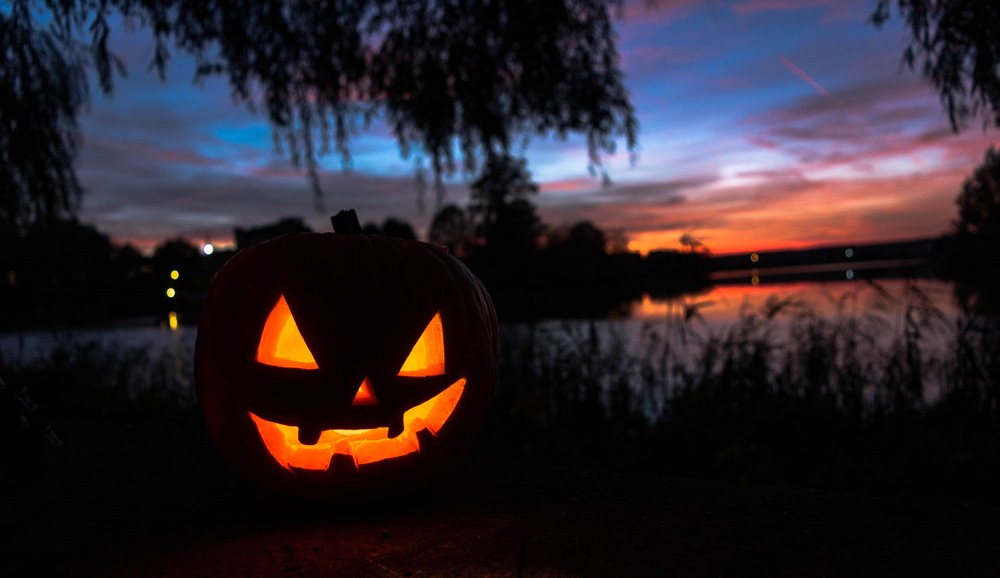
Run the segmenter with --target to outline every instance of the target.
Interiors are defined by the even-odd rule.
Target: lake
[[[649,331],[658,331],[662,335],[683,332],[704,338],[723,333],[750,316],[767,317],[771,327],[779,331],[787,330],[794,320],[806,315],[815,315],[832,321],[863,316],[881,319],[885,322],[885,339],[889,338],[901,331],[907,311],[917,301],[939,314],[940,325],[955,319],[958,313],[951,282],[931,279],[888,279],[875,281],[870,280],[717,285],[703,292],[670,299],[652,299],[648,295],[624,308],[621,314],[592,322],[605,334],[613,333],[635,346]],[[544,322],[541,326],[569,331],[586,327],[591,322],[576,320],[553,320]],[[525,329],[526,324],[511,324],[504,327]]]
[[[908,310],[912,313],[915,303],[928,318],[926,347],[948,347],[950,324],[957,314],[950,282],[927,279],[914,280],[890,279],[877,281],[840,281],[718,285],[704,292],[667,300],[645,298],[629,305],[618,316],[591,321],[571,320],[546,321],[532,328],[524,324],[506,324],[501,329],[509,343],[518,341],[527,331],[540,328],[550,341],[558,339],[596,340],[599,347],[607,347],[617,340],[622,350],[635,357],[663,355],[664,345],[685,364],[707,340],[724,334],[743,320],[751,318],[767,319],[770,331],[777,331],[779,340],[802,316],[818,316],[828,320],[863,317],[877,320],[881,339],[889,341],[902,335]],[[196,331],[194,320],[180,319],[175,315],[163,320],[147,319],[98,327],[0,333],[0,365],[20,367],[60,360],[67,363],[80,356],[88,356],[100,363],[100,355],[108,355],[106,363],[118,367],[119,379],[132,393],[159,385],[191,394],[191,371]],[[149,361],[129,364],[129,359]]]

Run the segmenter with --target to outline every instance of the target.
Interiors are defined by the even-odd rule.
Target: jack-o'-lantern
[[[493,306],[484,288],[462,263],[439,248],[423,243],[375,236],[328,233],[303,233],[283,236],[241,251],[220,270],[204,305],[197,336],[195,366],[198,397],[209,433],[222,455],[248,477],[270,488],[288,493],[341,500],[404,491],[440,476],[466,452],[485,419],[492,398],[497,369],[497,323]]]

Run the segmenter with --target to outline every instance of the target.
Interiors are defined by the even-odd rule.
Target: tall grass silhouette
[[[501,367],[494,406],[475,453],[485,457],[761,483],[872,492],[893,496],[955,494],[998,503],[995,487],[1000,487],[1000,317],[969,311],[945,314],[935,304],[942,301],[919,282],[905,282],[898,291],[873,282],[856,289],[811,300],[799,294],[772,295],[759,305],[743,307],[737,321],[720,327],[707,322],[704,313],[714,304],[704,301],[676,300],[662,317],[645,322],[636,334],[627,334],[622,325],[599,320],[504,325],[501,329]],[[137,344],[66,340],[44,357],[30,360],[0,359],[0,371],[7,383],[23,385],[51,416],[55,428],[73,419],[169,420],[173,426],[198,423],[189,352],[154,350]]]
[[[964,311],[951,319],[935,306],[936,299],[917,282],[908,282],[895,294],[876,282],[839,295],[827,295],[824,309],[796,294],[771,296],[760,306],[743,308],[738,321],[720,329],[703,322],[704,303],[675,302],[664,318],[645,324],[636,343],[593,323],[522,326],[503,334],[501,378],[495,411],[487,440],[490,450],[523,459],[765,483],[870,491],[898,496],[919,493],[956,492],[996,501],[993,488],[1000,479],[1000,358],[1000,322],[994,317]]]

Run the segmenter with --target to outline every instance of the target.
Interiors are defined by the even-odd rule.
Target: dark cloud
[[[715,183],[719,178],[715,175],[701,175],[666,181],[616,185],[569,197],[562,196],[557,200],[540,196],[538,200],[540,211],[546,221],[555,225],[561,225],[583,221],[590,221],[601,228],[609,230],[665,230],[678,226],[664,219],[662,209],[685,204],[687,192]]]
[[[761,123],[781,125],[811,123],[822,126],[832,119],[848,121],[852,115],[860,115],[872,124],[879,123],[927,118],[927,87],[910,75],[889,83],[880,78],[867,80],[830,90],[827,95],[813,91],[763,113],[757,118]],[[918,104],[913,102],[914,97],[923,100]]]
[[[255,169],[239,172],[225,170],[226,160],[200,166],[191,164],[172,166],[150,157],[121,154],[109,147],[88,149],[86,162],[89,168],[83,175],[87,190],[82,217],[117,238],[148,244],[162,238],[179,235],[194,239],[210,238],[217,242],[230,240],[234,227],[259,225],[287,216],[303,217],[315,229],[327,231],[329,214],[345,208],[356,208],[362,221],[383,221],[388,215],[403,218],[419,229],[426,226],[434,206],[434,192],[426,193],[426,208],[422,213],[418,205],[418,190],[413,176],[403,177],[374,176],[357,172],[329,172],[321,175],[321,184],[324,194],[319,207],[303,171],[279,162],[271,166],[279,171]],[[459,197],[460,193],[451,186],[450,197]]]
[[[926,92],[927,88],[911,77],[895,83],[872,80],[855,84],[830,94],[811,93],[785,105],[745,121],[754,134],[749,142],[791,155],[801,164],[827,164],[872,161],[883,155],[907,154],[927,143],[930,135],[944,136],[940,130],[947,122],[936,114],[935,105]]]
[[[815,187],[816,183],[803,175],[801,170],[795,167],[780,167],[772,169],[760,169],[739,171],[735,173],[736,177],[748,179],[765,183],[764,185],[747,187],[747,195],[758,201],[764,201],[770,198],[786,198],[791,194],[806,191]]]

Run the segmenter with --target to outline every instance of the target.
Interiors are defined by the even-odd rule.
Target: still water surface
[[[726,331],[747,316],[772,316],[769,323],[780,332],[798,315],[813,314],[832,320],[849,316],[874,316],[882,320],[886,339],[893,339],[901,333],[907,309],[916,300],[935,311],[944,332],[956,313],[951,283],[927,279],[915,280],[808,282],[756,285],[718,285],[705,292],[668,300],[645,298],[632,304],[616,317],[592,321],[548,321],[539,325],[564,332],[597,335],[599,339],[613,338],[623,340],[630,355],[642,355],[652,333],[662,340],[682,333],[697,342]],[[191,388],[191,369],[196,333],[195,320],[182,319],[174,323],[149,319],[113,326],[0,333],[0,365],[20,366],[50,362],[54,352],[80,350],[141,351],[157,364],[157,371],[171,373],[170,379],[177,388]],[[511,325],[502,329],[515,337],[526,329],[524,325]],[[943,332],[938,344],[945,344],[947,339]]]
[[[632,345],[631,352],[651,331],[662,335],[684,333],[702,340],[723,334],[748,317],[766,318],[769,327],[777,332],[779,337],[788,330],[794,320],[803,316],[816,316],[831,321],[865,317],[877,320],[884,330],[883,339],[888,340],[900,335],[908,309],[918,305],[935,318],[926,336],[933,342],[935,331],[946,330],[957,317],[958,309],[953,298],[953,283],[931,279],[907,280],[901,279],[873,281],[798,282],[754,285],[748,284],[718,285],[704,292],[666,300],[653,299],[648,296],[631,304],[619,315],[595,321],[546,321],[542,326],[568,331],[578,328],[586,328],[592,323],[604,334],[614,334]],[[507,328],[524,330],[524,325]]]

